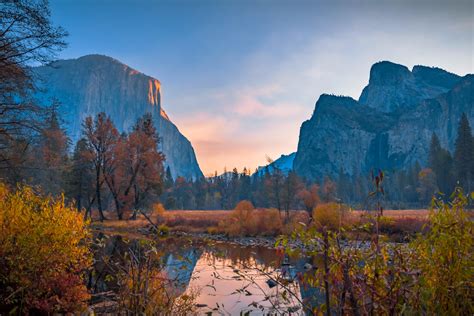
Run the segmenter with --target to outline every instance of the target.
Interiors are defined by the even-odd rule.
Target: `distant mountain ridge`
[[[102,55],[88,55],[76,59],[60,60],[49,65],[34,68],[38,85],[42,88],[37,97],[46,103],[53,98],[59,100],[61,104],[59,110],[67,132],[74,144],[81,136],[81,125],[85,117],[103,112],[110,116],[120,132],[129,132],[137,119],[147,113],[151,113],[161,140],[161,149],[166,157],[166,165],[170,167],[173,177],[182,176],[189,178],[198,178],[203,177],[192,146],[188,139],[181,134],[176,126],[172,123],[162,106],[160,81],[144,74],[110,57]]]
[[[474,122],[474,77],[471,73],[463,77],[450,73],[439,68],[416,66],[410,71],[407,67],[386,61],[373,64],[370,73],[369,83],[363,90],[358,101],[348,97],[323,94],[316,103],[312,118],[301,125],[298,147],[293,166],[295,171],[301,175],[311,179],[320,179],[327,175],[335,178],[340,172],[350,175],[367,174],[373,168],[392,170],[407,168],[417,162],[426,166],[431,136],[433,132],[437,134],[443,146],[453,152],[457,129],[461,114],[465,112],[472,126]]]
[[[269,173],[272,173],[275,169],[275,167],[282,172],[282,173],[287,174],[292,170],[293,170],[293,165],[294,159],[296,155],[296,151],[287,155],[282,155],[277,159],[265,166],[259,166],[257,169],[256,173],[258,173],[258,175],[263,175],[267,169]]]

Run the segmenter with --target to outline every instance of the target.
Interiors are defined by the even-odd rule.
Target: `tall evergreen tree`
[[[164,182],[164,189],[166,190],[172,187],[174,182],[171,172],[170,168],[168,165],[166,168]]]
[[[246,200],[250,200],[251,198],[250,194],[251,192],[251,180],[249,171],[245,167],[240,175],[240,188],[239,201]]]
[[[296,196],[298,191],[302,189],[302,183],[295,171],[290,171],[284,179],[283,186],[281,194],[282,204],[285,211],[286,216],[285,217],[285,221],[288,222],[290,217],[289,213],[295,203]]]
[[[474,174],[474,142],[469,122],[465,113],[463,113],[459,124],[458,131],[458,135],[455,143],[454,162],[455,175],[457,180],[462,187],[469,192],[470,192],[472,188],[471,183],[473,182]]]
[[[429,156],[428,163],[431,169],[434,170],[436,169],[438,162],[437,158],[439,153],[441,149],[441,145],[438,137],[436,133],[433,133],[431,139],[429,152]]]
[[[86,211],[84,217],[85,219],[90,215],[92,206],[94,204],[96,196],[95,193],[94,180],[95,182],[94,166],[92,162],[92,152],[90,152],[85,139],[80,139],[76,144],[66,177],[66,193],[69,198],[75,200],[78,211],[85,207]]]
[[[35,175],[35,182],[40,185],[45,192],[57,195],[63,190],[63,181],[68,156],[67,155],[69,141],[64,130],[61,128],[55,105],[53,105],[48,116],[46,117],[45,127],[40,133],[39,141],[35,149],[36,158],[34,164],[36,170]]]
[[[452,165],[453,163],[451,155],[448,150],[442,148],[439,140],[436,134],[433,133],[430,145],[428,164],[430,169],[434,172],[436,180],[437,185],[440,190],[445,193],[451,192],[453,189],[453,176]]]

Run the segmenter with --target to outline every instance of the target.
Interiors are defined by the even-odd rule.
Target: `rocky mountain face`
[[[272,173],[275,169],[276,168],[282,172],[282,173],[287,174],[293,169],[293,164],[296,153],[297,152],[294,152],[287,155],[282,155],[277,159],[265,166],[259,166],[256,172],[260,175],[264,175],[266,169],[270,173]]]
[[[110,57],[99,55],[90,55],[75,59],[57,61],[48,66],[38,67],[34,69],[37,78],[38,86],[42,88],[38,98],[45,103],[50,103],[54,98],[60,102],[59,110],[67,132],[74,144],[81,136],[81,125],[85,117],[103,112],[109,115],[120,132],[129,132],[137,119],[147,113],[151,113],[161,140],[160,147],[166,157],[165,165],[169,166],[173,176],[183,176],[187,178],[195,178],[203,176],[198,164],[192,145],[187,138],[180,133],[178,129],[169,119],[162,107],[160,82],[156,79],[145,75]]]
[[[358,101],[348,97],[322,94],[317,102],[311,119],[304,122],[301,127],[298,147],[293,166],[297,173],[312,179],[320,179],[327,175],[335,178],[340,172],[350,175],[368,174],[372,168],[380,168],[386,170],[397,170],[407,168],[417,162],[426,166],[431,136],[433,132],[437,134],[443,147],[453,152],[460,117],[464,111],[473,127],[474,121],[474,75],[471,74],[461,77],[438,68],[416,66],[410,71],[408,67],[385,61],[374,64],[371,69],[369,83],[363,90]]]

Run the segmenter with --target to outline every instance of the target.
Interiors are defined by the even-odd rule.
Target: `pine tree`
[[[453,189],[453,178],[452,163],[453,165],[451,154],[446,149],[442,148],[437,135],[433,133],[430,145],[428,164],[430,169],[434,172],[436,180],[437,185],[440,190],[445,193],[451,192]]]
[[[438,156],[441,149],[441,147],[438,136],[434,133],[433,132],[431,139],[429,153],[429,157],[428,162],[429,166],[432,170],[436,170],[438,166],[439,161],[438,160]]]
[[[251,189],[251,185],[250,172],[246,169],[248,168],[244,168],[242,173],[240,176],[240,190],[239,199],[240,201],[245,200],[251,200],[251,195],[250,197]]]
[[[36,184],[39,184],[45,192],[54,194],[55,195],[59,194],[63,188],[62,182],[67,163],[68,139],[65,132],[60,125],[60,121],[57,114],[57,105],[53,105],[47,118],[46,117],[45,128],[41,131],[38,144],[35,149],[36,159],[34,163],[36,171],[34,175]]]
[[[321,188],[321,197],[324,202],[331,202],[336,200],[336,194],[337,192],[336,183],[328,177],[326,176],[324,179],[323,184]]]
[[[164,188],[165,190],[170,189],[173,185],[174,181],[172,176],[171,171],[169,166],[166,167],[164,183]]]
[[[301,190],[301,181],[297,175],[294,171],[290,171],[286,176],[283,183],[283,187],[281,196],[282,204],[286,214],[285,221],[288,222],[290,217],[289,213],[291,208],[294,206],[295,199],[298,191]]]
[[[84,218],[87,218],[91,211],[92,206],[95,200],[95,192],[94,183],[95,179],[94,170],[94,166],[91,158],[92,154],[88,149],[87,143],[85,139],[81,139],[77,142],[66,177],[66,193],[69,198],[75,200],[78,211],[80,211],[85,206],[86,210]]]
[[[473,180],[474,176],[474,142],[470,127],[469,122],[465,113],[463,113],[459,124],[458,131],[458,135],[455,143],[454,162],[455,175],[457,180],[462,187],[469,192],[471,191],[471,184]]]
[[[350,202],[352,197],[352,192],[353,186],[351,185],[349,176],[343,172],[342,168],[340,168],[338,177],[336,185],[337,189],[337,196],[340,200],[345,202],[346,203]]]

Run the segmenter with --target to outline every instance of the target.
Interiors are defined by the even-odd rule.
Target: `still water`
[[[307,260],[301,259],[290,259],[274,249],[258,246],[245,246],[224,242],[214,242],[181,238],[165,238],[156,243],[161,254],[163,271],[167,278],[173,281],[174,295],[184,295],[193,296],[200,315],[256,315],[280,314],[305,315],[305,308],[318,303],[321,299],[320,294],[314,289],[302,284],[301,279],[305,272],[303,267]],[[114,236],[107,239],[104,249],[108,256],[119,256],[131,243],[120,236]],[[113,282],[95,280],[96,291],[106,291],[114,288]],[[100,262],[95,268],[99,271],[96,275],[105,275],[101,268]],[[139,241],[132,239],[131,244]]]

